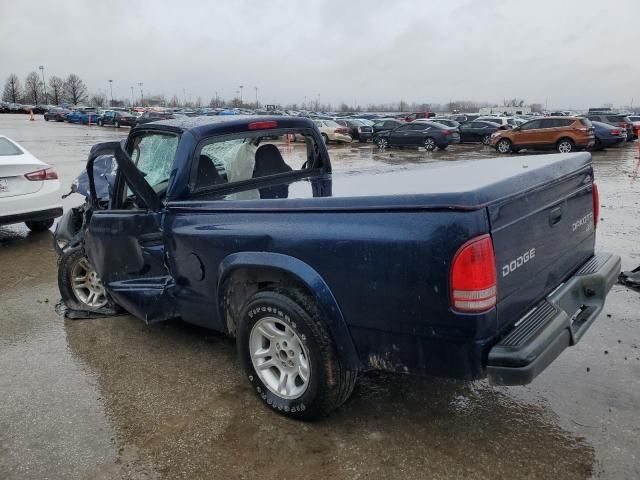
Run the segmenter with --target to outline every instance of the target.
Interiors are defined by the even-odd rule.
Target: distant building
[[[509,115],[507,116],[516,115],[526,115],[531,113],[531,108],[527,106],[518,107],[516,106],[496,106],[492,107],[483,107],[479,109],[479,114],[482,115]]]

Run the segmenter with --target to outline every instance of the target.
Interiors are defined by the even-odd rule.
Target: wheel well
[[[560,144],[563,140],[567,140],[573,144],[574,146],[575,144],[575,143],[573,139],[565,136],[566,137],[561,137],[556,143],[556,145]]]
[[[301,291],[313,298],[313,293],[306,284],[293,274],[275,268],[255,267],[243,267],[234,270],[224,281],[222,287],[222,296],[219,300],[221,311],[224,317],[228,333],[231,337],[235,337],[237,321],[241,310],[247,299],[259,290],[271,290],[284,287],[291,288]]]

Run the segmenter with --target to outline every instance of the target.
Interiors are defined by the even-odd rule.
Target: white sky
[[[114,97],[131,97],[131,85],[139,96],[138,82],[143,82],[145,94],[162,93],[169,98],[174,94],[194,100],[200,95],[206,103],[216,93],[230,100],[241,85],[245,85],[243,98],[255,99],[255,85],[262,103],[299,103],[319,97],[321,102],[358,104],[406,101],[445,103],[457,99],[497,102],[514,97],[544,104],[548,98],[549,108],[582,108],[609,103],[619,106],[640,103],[640,0],[591,1],[555,0],[516,1],[498,0],[406,0],[205,1],[59,0],[52,1],[0,0],[0,82],[14,71],[23,81],[27,73],[44,64],[46,76],[76,73],[86,82],[90,92],[108,91],[108,79],[113,79]]]

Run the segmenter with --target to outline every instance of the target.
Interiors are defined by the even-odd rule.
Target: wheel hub
[[[306,348],[295,331],[286,323],[276,317],[265,317],[258,320],[251,330],[249,341],[251,361],[260,379],[271,392],[282,398],[291,399],[298,398],[303,395],[308,386],[310,374],[309,356]]]

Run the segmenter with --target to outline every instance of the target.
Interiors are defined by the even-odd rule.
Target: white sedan
[[[0,226],[24,222],[31,231],[43,231],[49,229],[53,224],[55,218],[61,216],[63,212],[61,203],[60,188],[57,172],[47,164],[39,160],[20,145],[4,136],[0,135]]]

